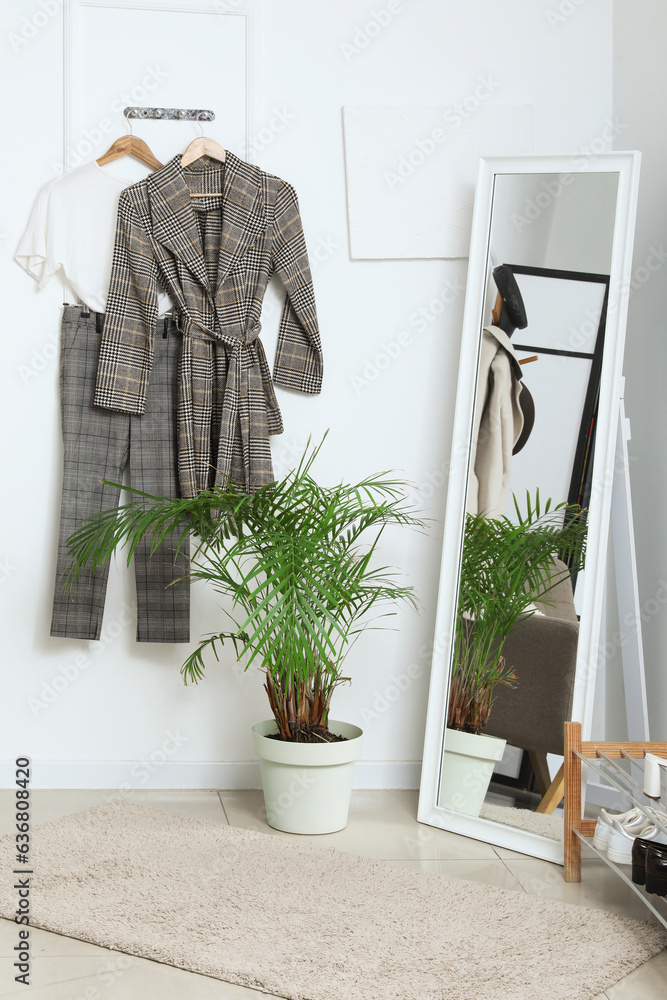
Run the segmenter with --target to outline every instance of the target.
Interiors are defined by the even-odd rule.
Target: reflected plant
[[[498,684],[515,687],[518,679],[511,664],[506,663],[503,651],[506,638],[518,622],[530,617],[536,612],[534,601],[544,599],[555,586],[584,564],[587,527],[585,512],[579,506],[562,503],[554,507],[549,499],[542,510],[538,489],[534,501],[526,491],[526,510],[523,514],[514,496],[516,522],[506,517],[490,519],[481,514],[467,514],[462,554],[448,713],[448,728],[479,734],[488,722],[492,706],[494,688]],[[563,570],[554,563],[555,557],[568,562],[569,568]]]
[[[69,577],[72,587],[87,568],[106,563],[117,548],[128,545],[128,563],[139,541],[146,535],[151,539],[151,552],[174,530],[181,532],[181,541],[190,530],[199,541],[192,558],[189,579],[208,582],[216,592],[231,598],[231,628],[203,638],[181,667],[184,682],[201,680],[205,669],[204,653],[218,657],[218,647],[231,641],[239,658],[246,657],[244,670],[256,661],[264,671],[266,692],[282,739],[298,742],[332,739],[327,727],[331,697],[338,686],[349,679],[343,675],[343,660],[356,638],[379,618],[396,612],[387,608],[402,602],[418,607],[413,587],[401,584],[394,568],[376,565],[376,549],[385,527],[395,525],[422,528],[426,525],[405,498],[406,485],[385,472],[355,483],[323,488],[311,477],[311,469],[322,445],[306,451],[297,467],[276,483],[248,494],[229,488],[206,491],[191,499],[159,498],[131,490],[139,499],[88,519],[67,542],[73,557]]]

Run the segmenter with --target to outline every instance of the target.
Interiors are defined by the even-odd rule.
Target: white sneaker
[[[618,814],[609,813],[602,807],[597,822],[593,839],[593,843],[594,847],[601,851],[606,851],[607,849],[613,821],[616,821],[623,826],[634,824],[643,818],[640,810],[635,807],[626,812]]]
[[[642,816],[640,820],[633,824],[623,826],[615,820],[613,821],[607,849],[607,856],[609,860],[619,864],[632,864],[632,847],[635,837],[645,838],[648,832],[658,830],[653,823]]]

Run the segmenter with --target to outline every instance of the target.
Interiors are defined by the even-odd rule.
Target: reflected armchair
[[[564,783],[562,769],[551,782],[546,761],[547,753],[564,756],[564,723],[570,720],[574,689],[579,627],[569,575],[549,592],[545,601],[537,601],[536,606],[542,614],[532,616],[517,623],[505,641],[504,654],[507,665],[512,667],[518,676],[517,687],[497,686],[494,692],[493,706],[484,734],[506,739],[508,744],[528,751],[542,797],[537,812],[551,813],[562,799]],[[554,560],[560,572],[567,568],[558,560]]]

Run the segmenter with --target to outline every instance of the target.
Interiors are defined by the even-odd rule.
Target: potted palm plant
[[[569,574],[583,566],[586,535],[586,516],[580,507],[563,503],[553,507],[549,499],[542,510],[538,489],[533,500],[527,492],[525,514],[514,497],[516,520],[505,517],[491,519],[479,514],[466,516],[455,630],[446,737],[440,798],[441,804],[475,816],[479,814],[495,764],[503,756],[505,740],[481,734],[491,712],[495,685],[516,686],[517,678],[512,665],[506,662],[503,652],[506,638],[518,622],[536,613],[535,601],[548,601],[548,593]]]
[[[273,717],[252,727],[253,743],[260,762],[268,822],[280,830],[302,833],[330,833],[346,825],[354,762],[361,753],[362,730],[354,725],[330,719],[330,703],[335,690],[344,682],[343,661],[352,644],[373,620],[390,613],[397,602],[417,606],[413,587],[399,583],[396,570],[376,565],[376,550],[382,532],[389,525],[424,527],[424,523],[405,499],[405,485],[384,472],[355,484],[320,487],[310,473],[321,446],[306,451],[298,466],[278,482],[249,494],[216,488],[189,499],[157,498],[133,491],[136,497],[131,503],[103,513],[83,524],[68,542],[72,556],[70,586],[90,567],[106,562],[118,547],[128,545],[128,561],[139,539],[148,534],[153,548],[179,527],[182,539],[190,530],[197,540],[188,578],[204,581],[230,599],[229,628],[204,637],[180,669],[186,684],[204,676],[206,653],[218,659],[220,646],[230,642],[246,668],[259,664]]]

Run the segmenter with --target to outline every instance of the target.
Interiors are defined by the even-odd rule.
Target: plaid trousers
[[[109,565],[87,572],[71,595],[63,591],[64,576],[70,557],[65,541],[84,519],[119,504],[120,489],[102,484],[102,479],[120,483],[128,460],[132,487],[159,496],[177,496],[176,413],[181,336],[170,316],[158,319],[155,340],[155,364],[151,378],[145,414],[138,416],[108,410],[92,405],[104,317],[81,306],[65,305],[61,333],[60,380],[64,467],[61,513],[51,635],[58,637],[100,639]],[[175,559],[176,537],[167,537],[151,558],[148,537],[134,553],[137,600],[137,642],[189,642],[190,587],[186,581],[167,586],[174,580],[187,574],[189,565],[187,538]]]

